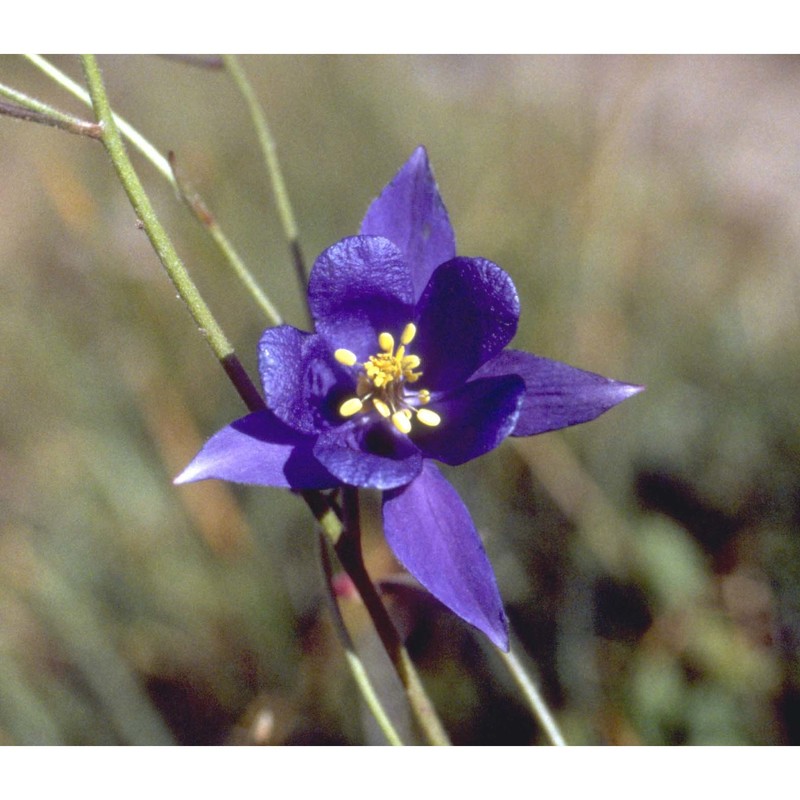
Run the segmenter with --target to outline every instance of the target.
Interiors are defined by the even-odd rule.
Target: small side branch
[[[0,99],[0,114],[25,121],[37,123],[63,130],[74,134],[87,136],[98,140],[102,138],[103,129],[101,124],[81,119],[57,110],[46,104],[0,83],[0,94],[16,102],[10,103]]]
[[[180,196],[194,216],[210,235],[239,279],[273,325],[282,325],[282,319],[275,306],[261,288],[247,266],[223,231],[205,202],[195,189],[186,182],[177,167],[177,160],[174,153],[170,152],[168,158]]]

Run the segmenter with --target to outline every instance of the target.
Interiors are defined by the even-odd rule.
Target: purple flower
[[[252,413],[217,432],[176,480],[176,484],[210,478],[295,489],[321,489],[347,485],[383,490],[383,526],[389,545],[408,571],[444,605],[489,636],[498,647],[508,649],[507,622],[491,566],[466,506],[432,461],[458,465],[490,451],[509,435],[528,436],[589,421],[641,389],[524,352],[504,349],[516,332],[520,301],[509,275],[488,259],[456,257],[454,234],[424,151],[420,146],[368,210],[359,235],[338,241],[319,256],[310,275],[308,299],[316,330],[309,334],[287,325],[266,330],[259,343],[259,369],[269,410]]]

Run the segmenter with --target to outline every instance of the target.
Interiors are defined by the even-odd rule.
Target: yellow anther
[[[400,340],[403,345],[407,345],[411,343],[415,336],[417,331],[416,326],[412,323],[408,323],[405,327],[401,335]]]
[[[411,429],[411,423],[408,415],[403,412],[406,410],[401,410],[394,413],[391,418],[394,425],[402,434],[408,434]]]
[[[356,354],[349,350],[341,348],[334,351],[334,358],[340,363],[346,366],[353,366],[357,362],[357,358]]]
[[[419,422],[427,426],[434,427],[439,425],[441,421],[440,415],[429,409],[421,409],[417,411],[417,418]]]
[[[359,398],[355,397],[347,400],[340,406],[339,411],[340,415],[344,417],[350,417],[362,410],[363,404]]]
[[[386,332],[382,332],[379,336],[378,340],[380,348],[387,354],[392,354],[394,347],[394,337],[390,333]]]
[[[441,422],[441,416],[432,410],[418,407],[427,405],[431,400],[431,392],[425,389],[409,393],[406,386],[415,383],[422,377],[421,358],[415,354],[406,355],[406,348],[415,338],[418,328],[411,322],[403,328],[395,351],[396,340],[389,331],[382,331],[378,337],[379,350],[359,365],[357,355],[352,351],[342,348],[336,350],[333,355],[338,362],[348,367],[359,366],[355,396],[343,401],[338,410],[342,417],[349,418],[361,412],[375,411],[380,417],[391,420],[396,429],[404,434],[410,433],[415,415],[420,424],[436,428]]]
[[[373,398],[372,403],[375,408],[381,416],[385,418],[389,418],[391,414],[390,407],[383,401],[377,398]]]

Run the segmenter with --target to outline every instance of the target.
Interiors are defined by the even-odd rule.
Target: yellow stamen
[[[394,413],[391,418],[394,425],[401,433],[408,434],[411,429],[411,424],[408,416],[402,410]]]
[[[373,405],[380,415],[385,418],[389,418],[391,414],[390,407],[383,401],[377,398],[372,398]]]
[[[381,332],[378,339],[380,348],[387,354],[392,354],[394,347],[394,338],[390,333],[386,332]]]
[[[357,358],[356,354],[349,350],[341,348],[334,351],[334,358],[340,363],[346,366],[353,366],[357,362]]]
[[[344,417],[350,417],[362,410],[363,404],[359,398],[355,397],[349,399],[342,404],[339,409],[339,413]]]
[[[419,422],[427,426],[434,427],[439,425],[441,421],[440,415],[429,409],[421,409],[417,411],[417,418]]]
[[[390,419],[397,430],[404,434],[410,433],[415,415],[420,424],[436,428],[441,422],[441,416],[433,410],[418,407],[425,406],[431,401],[431,392],[425,388],[415,392],[407,392],[406,386],[417,382],[422,376],[420,357],[414,354],[406,355],[406,348],[415,338],[418,329],[413,323],[409,323],[403,328],[396,351],[394,335],[387,331],[381,332],[378,337],[379,351],[359,365],[355,352],[343,348],[337,349],[334,353],[335,360],[346,366],[360,366],[355,396],[343,402],[339,408],[340,415],[347,418],[370,410],[370,405],[383,419]]]
[[[400,340],[403,345],[407,345],[411,343],[415,336],[417,331],[416,326],[412,323],[408,323],[405,327],[401,335]]]

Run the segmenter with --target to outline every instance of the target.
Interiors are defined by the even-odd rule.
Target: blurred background
[[[426,144],[463,255],[481,255],[503,265],[518,286],[523,311],[515,346],[648,389],[592,424],[507,443],[486,457],[446,474],[462,494],[485,540],[513,626],[517,652],[536,676],[571,744],[796,744],[800,739],[800,430],[799,418],[800,60],[773,57],[381,57],[249,57],[242,60],[271,121],[309,264],[324,247],[356,231],[368,204],[419,144]],[[159,265],[98,142],[0,116],[0,376],[0,742],[11,744],[344,744],[381,743],[352,682],[326,608],[313,521],[303,502],[286,492],[209,482],[178,488],[170,483],[209,435],[245,411]],[[164,153],[171,150],[289,323],[305,326],[303,307],[253,128],[228,75],[160,57],[102,57],[111,103]],[[388,599],[455,743],[524,744],[544,741],[496,653],[461,622],[395,583]],[[252,375],[264,317],[162,177],[137,154],[134,162],[185,262]],[[81,116],[89,113],[23,59],[2,56],[0,81]],[[406,713],[356,600],[344,598],[343,611],[402,728]],[[391,582],[398,572],[376,522],[377,499],[367,497],[367,559],[374,577]],[[80,81],[79,60],[60,56],[54,63]]]

